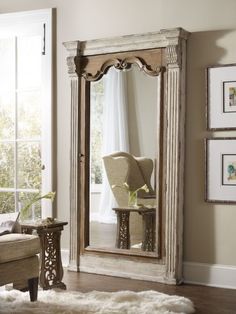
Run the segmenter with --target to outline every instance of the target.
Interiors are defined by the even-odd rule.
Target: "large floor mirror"
[[[71,82],[71,108],[72,112],[71,145],[71,209],[70,269],[119,276],[159,281],[169,283],[179,283],[182,278],[182,231],[184,155],[184,126],[185,52],[187,33],[182,28],[153,33],[81,42],[77,41],[64,43],[70,54],[67,60]]]
[[[127,249],[134,253],[155,252],[157,247],[155,236],[156,232],[155,222],[156,216],[156,156],[160,154],[160,146],[157,147],[157,127],[158,117],[157,112],[160,108],[157,95],[159,83],[158,72],[151,76],[141,71],[137,64],[132,64],[128,70],[117,69],[113,66],[108,69],[107,73],[103,75],[101,79],[90,83],[90,178],[89,195],[90,199],[89,206],[89,246],[106,250]],[[150,233],[150,239],[146,239],[148,232]],[[152,227],[153,232],[147,231]]]

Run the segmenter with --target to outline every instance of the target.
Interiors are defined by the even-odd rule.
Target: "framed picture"
[[[222,203],[236,203],[236,138],[214,138],[210,139],[205,139],[205,148],[206,170],[206,193],[205,200],[209,202]]]
[[[207,130],[231,130],[236,129],[236,64],[230,64],[232,65],[216,66],[208,67],[207,70]]]

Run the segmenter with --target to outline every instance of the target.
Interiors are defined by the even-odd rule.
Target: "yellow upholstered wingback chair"
[[[129,153],[123,152],[117,152],[103,157],[104,165],[109,183],[113,194],[117,203],[119,207],[127,207],[128,203],[128,194],[125,189],[117,188],[112,188],[112,185],[117,185],[122,186],[126,182],[129,186],[130,190],[134,191],[139,188],[146,184],[150,192],[147,193],[141,189],[138,193],[138,198],[137,203],[147,206],[148,205],[155,208],[156,206],[156,197],[155,192],[151,185],[151,178],[153,171],[154,166],[152,159],[144,157],[135,157]],[[130,215],[130,225],[131,243],[137,243],[137,241],[141,241],[143,224],[141,216],[135,213],[131,212]]]
[[[145,205],[150,205],[155,206],[156,200],[155,192],[151,185],[151,176],[153,172],[153,160],[149,158],[143,157],[135,157],[129,153],[123,152],[116,152],[109,155],[103,157],[104,165],[110,186],[115,185],[122,186],[126,182],[129,186],[132,191],[136,190],[146,184],[149,190],[150,191],[147,193],[141,189],[138,193],[138,203]],[[113,187],[112,191],[115,198],[117,202],[119,207],[127,206],[128,198],[126,189],[114,188]]]
[[[27,281],[30,297],[31,302],[37,300],[38,285],[39,269],[39,262],[37,254],[40,253],[40,241],[38,236],[26,234],[18,233],[8,233],[0,236],[0,286],[5,285],[10,283],[17,284]]]

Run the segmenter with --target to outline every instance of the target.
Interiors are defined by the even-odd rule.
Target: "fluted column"
[[[71,119],[70,142],[70,243],[69,266],[69,270],[79,271],[80,243],[80,239],[79,228],[80,224],[79,209],[79,199],[80,195],[79,190],[80,179],[79,181],[80,171],[79,144],[80,135],[79,137],[80,110],[80,106],[79,102],[80,96],[80,82],[79,69],[80,63],[79,46],[79,42],[70,42],[64,44],[67,49],[70,53],[70,55],[67,59],[68,71],[70,79],[71,89]]]
[[[185,135],[185,93],[181,93],[185,88],[185,39],[180,39],[179,45],[170,45],[166,47],[167,76],[166,97],[166,115],[167,119],[165,131],[166,145],[165,193],[164,204],[166,210],[166,239],[165,243],[166,251],[166,276],[170,282],[172,279],[174,284],[182,281],[182,241],[183,225],[182,227],[183,215],[184,171],[184,161],[185,153],[184,149]]]

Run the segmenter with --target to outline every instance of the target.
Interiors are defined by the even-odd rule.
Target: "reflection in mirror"
[[[156,252],[156,197],[155,158],[159,152],[156,146],[157,138],[157,112],[158,108],[157,95],[158,78],[144,74],[137,66],[133,65],[129,71],[116,70],[113,66],[99,81],[90,83],[90,188],[90,232],[89,246],[107,250],[122,249],[127,249],[133,252]]]

